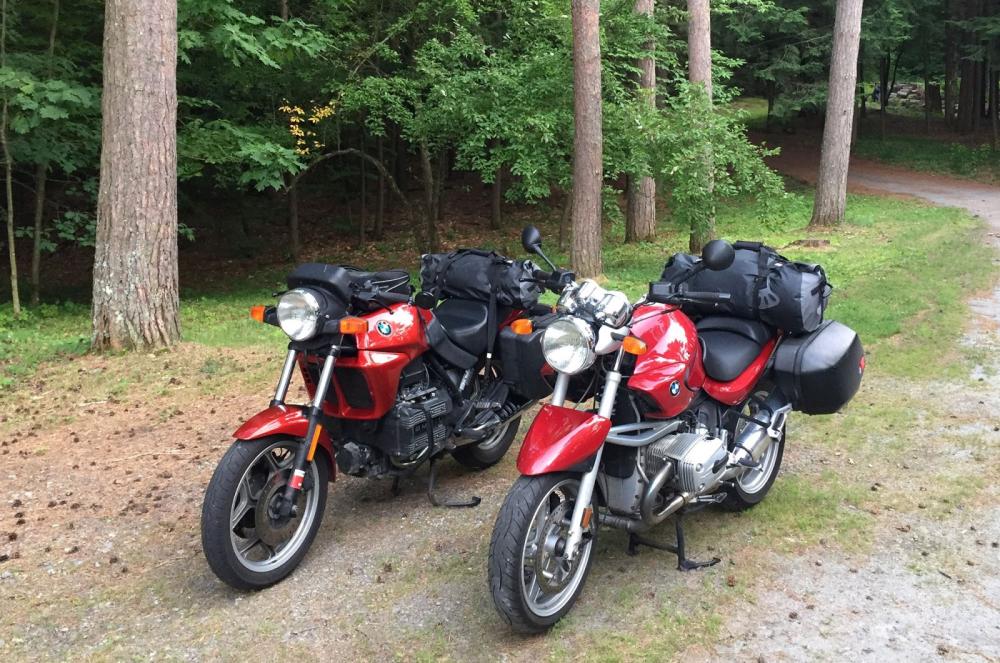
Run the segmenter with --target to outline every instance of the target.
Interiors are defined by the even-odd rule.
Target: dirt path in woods
[[[232,591],[214,578],[201,555],[198,522],[203,489],[236,424],[264,405],[281,362],[280,341],[273,350],[222,350],[186,343],[174,352],[131,357],[86,357],[48,366],[0,404],[0,649],[3,660],[131,659],[239,660],[293,656],[305,660],[403,660],[682,659],[687,661],[924,660],[1000,661],[1000,385],[995,352],[966,380],[943,384],[884,376],[871,369],[852,408],[859,413],[904,403],[906,422],[895,429],[844,428],[844,453],[807,417],[794,418],[783,473],[768,501],[791,527],[776,530],[764,510],[742,516],[706,511],[690,519],[691,554],[723,556],[724,563],[703,572],[678,574],[670,558],[651,551],[627,558],[621,532],[601,532],[597,561],[573,616],[544,638],[513,637],[495,614],[486,585],[486,552],[495,514],[516,473],[512,454],[491,471],[468,475],[449,462],[442,471],[442,488],[455,495],[479,494],[483,504],[475,510],[434,510],[423,495],[423,474],[404,484],[404,494],[393,499],[388,484],[342,477],[332,486],[323,528],[298,573],[267,591],[251,594]],[[1000,234],[1000,190],[858,162],[852,172],[851,186],[965,207],[989,220]],[[827,507],[867,525],[859,533],[813,532],[791,520],[813,508],[800,494],[825,472],[865,482],[864,495],[847,505],[835,495]],[[977,302],[966,343],[990,350],[999,346],[1000,294]],[[806,156],[787,150],[774,165],[805,180],[814,170]]]

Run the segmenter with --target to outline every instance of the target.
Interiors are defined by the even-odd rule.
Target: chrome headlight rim
[[[580,374],[592,366],[596,360],[596,335],[591,324],[580,318],[573,316],[563,316],[548,326],[543,334],[542,341],[543,358],[556,371],[570,375]],[[570,348],[570,357],[564,357],[566,348]]]
[[[294,341],[303,341],[308,340],[316,336],[319,330],[320,315],[323,304],[323,299],[320,293],[312,289],[299,287],[292,289],[282,294],[278,301],[276,312],[279,325],[284,333]]]

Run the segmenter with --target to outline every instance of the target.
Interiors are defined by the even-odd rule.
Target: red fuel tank
[[[661,304],[645,304],[634,311],[631,333],[646,343],[647,352],[637,357],[634,371],[627,383],[629,388],[645,395],[648,403],[655,406],[655,410],[649,413],[653,417],[675,417],[685,410],[704,383],[705,375],[701,358],[701,348],[694,323],[684,313],[672,306]]]

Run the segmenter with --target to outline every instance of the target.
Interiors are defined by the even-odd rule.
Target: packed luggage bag
[[[494,252],[475,249],[464,249],[459,251],[423,255],[420,273],[423,291],[431,294],[439,299],[454,298],[489,302],[492,295],[499,306],[522,309],[529,309],[536,304],[541,294],[541,288],[534,278],[535,265],[530,260],[511,260]]]
[[[726,303],[693,303],[684,305],[685,312],[695,315],[722,314],[761,321],[793,335],[812,332],[821,325],[832,287],[828,282],[823,268],[818,265],[791,261],[763,244],[751,242],[735,242],[735,260],[730,267],[722,271],[703,270],[683,282],[687,290],[730,293],[732,299]],[[685,277],[700,259],[689,254],[678,252],[667,261],[660,280],[676,283]]]

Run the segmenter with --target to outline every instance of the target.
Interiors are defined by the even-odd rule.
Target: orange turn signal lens
[[[264,321],[264,316],[266,307],[262,305],[259,305],[251,307],[250,312],[250,318],[256,321],[263,323]]]
[[[362,334],[367,332],[368,328],[368,323],[365,319],[354,317],[340,319],[339,327],[341,334]]]
[[[622,347],[626,353],[637,355],[643,355],[647,350],[647,345],[640,339],[633,336],[627,336],[623,341]]]
[[[511,328],[514,333],[520,335],[526,335],[532,333],[533,329],[533,324],[531,320],[522,318],[516,320],[511,323]]]

